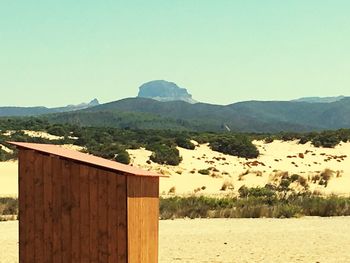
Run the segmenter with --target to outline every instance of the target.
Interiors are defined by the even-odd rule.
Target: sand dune
[[[301,145],[294,141],[290,142],[277,141],[267,144],[261,141],[254,141],[261,154],[256,160],[248,160],[212,151],[207,144],[198,145],[195,150],[190,150],[179,148],[183,161],[177,166],[160,165],[149,161],[151,152],[144,149],[128,150],[131,157],[132,165],[170,175],[170,178],[161,180],[160,193],[166,196],[171,188],[175,187],[175,194],[182,195],[187,195],[195,193],[209,195],[218,195],[237,194],[238,189],[243,185],[249,187],[262,186],[273,181],[277,173],[288,171],[289,175],[297,174],[307,179],[310,191],[316,190],[325,194],[350,195],[350,143],[343,143],[332,149],[314,147],[309,143]],[[17,162],[0,162],[0,195],[17,195]],[[330,169],[334,172],[327,187],[312,182],[312,177],[326,169]],[[224,183],[233,185],[233,189],[219,191]],[[198,173],[199,170],[210,168],[210,175],[203,175]],[[74,145],[65,145],[64,147],[77,150],[82,150],[82,148]],[[292,185],[296,190],[300,190],[298,185]]]
[[[183,160],[177,167],[160,165],[153,163],[147,164],[151,152],[144,149],[132,150],[128,150],[132,158],[132,163],[144,169],[154,170],[172,176],[168,179],[161,180],[160,193],[167,194],[170,188],[175,187],[176,193],[182,195],[193,194],[195,189],[202,187],[206,189],[198,192],[200,194],[204,194],[217,195],[230,193],[230,191],[219,191],[224,182],[231,182],[234,186],[233,194],[243,185],[250,187],[263,186],[272,181],[275,174],[282,171],[288,171],[290,175],[297,174],[307,179],[310,179],[309,186],[311,191],[317,190],[325,194],[336,194],[349,195],[350,191],[350,143],[343,143],[332,149],[320,148],[316,148],[309,143],[302,145],[294,141],[285,142],[281,141],[275,141],[268,144],[261,141],[253,141],[258,148],[261,154],[256,160],[249,160],[219,153],[211,150],[207,144],[197,146],[195,150],[190,150],[178,148]],[[312,177],[318,174],[328,168],[335,172],[326,188],[322,185],[312,183]],[[211,167],[211,175],[204,175],[197,173],[201,169],[206,169]]]

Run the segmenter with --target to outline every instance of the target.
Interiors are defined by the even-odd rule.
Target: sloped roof
[[[123,164],[113,161],[92,155],[84,153],[79,152],[74,150],[70,150],[57,145],[47,144],[28,143],[20,142],[8,142],[9,144],[14,145],[20,148],[30,149],[36,151],[54,155],[73,160],[113,170],[128,174],[129,175],[141,176],[162,177],[169,177],[149,171],[147,171],[128,165]]]

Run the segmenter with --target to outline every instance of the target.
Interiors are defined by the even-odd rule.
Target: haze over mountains
[[[339,101],[345,98],[345,96],[339,96],[335,97],[308,97],[300,98],[292,101],[301,102],[318,103],[329,103]]]
[[[229,131],[252,132],[278,132],[282,131],[301,132],[345,128],[350,128],[350,97],[318,98],[303,98],[291,101],[248,101],[235,103],[228,105],[216,105],[204,103],[196,103],[186,89],[179,88],[175,83],[160,80],[146,83],[140,87],[138,97],[134,98],[128,98],[100,105],[96,99],[87,104],[57,108],[35,107],[31,108],[7,107],[0,108],[0,116],[36,116],[41,115],[51,121],[60,123],[65,122],[85,126],[103,126],[138,129],[169,129],[203,131]]]
[[[29,107],[12,106],[0,107],[0,117],[3,116],[33,116],[47,114],[52,113],[67,112],[85,109],[91,107],[93,107],[99,105],[99,102],[96,98],[94,99],[88,103],[83,103],[76,105],[68,105],[63,107],[49,108],[43,106]]]

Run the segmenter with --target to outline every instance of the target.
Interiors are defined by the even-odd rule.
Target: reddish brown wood
[[[71,243],[72,258],[72,262],[80,262],[80,225],[81,227],[80,206],[80,165],[74,162],[71,167],[71,194],[70,192],[71,200],[71,237],[72,245]]]
[[[19,219],[20,217],[19,226],[19,253],[20,263],[25,263],[27,243],[27,236],[26,229],[28,217],[27,218],[26,202],[27,198],[26,193],[27,193],[26,188],[28,185],[28,178],[29,180],[27,164],[28,152],[23,150],[19,152],[19,209]]]
[[[72,163],[67,160],[62,160],[63,165],[62,166],[62,181],[61,185],[62,193],[62,219],[61,223],[62,231],[61,243],[62,249],[62,262],[71,262],[71,223],[71,209],[72,205],[71,198],[71,169]]]
[[[43,217],[44,219],[44,211],[43,207],[44,203],[43,172],[43,161],[42,154],[35,154],[34,157],[34,214],[35,212],[34,219],[35,224],[34,228],[35,242],[34,246],[35,252],[35,262],[44,262],[44,249],[43,251],[44,246],[43,242],[44,236],[44,227],[43,229],[44,222]]]
[[[118,219],[117,192],[117,177],[114,173],[110,173],[107,177],[108,191],[108,198],[107,221],[108,241],[107,239],[108,245],[108,263],[113,263],[117,262],[118,258],[118,241],[117,236],[118,226],[118,222],[117,217]]]
[[[25,165],[26,173],[26,181],[25,192],[26,190],[25,197],[26,195],[25,208],[26,212],[25,231],[26,236],[25,239],[26,245],[27,243],[25,258],[26,262],[35,262],[35,246],[34,248],[35,240],[35,219],[34,204],[35,200],[34,189],[34,151],[30,151],[26,151],[26,161]]]
[[[43,208],[44,216],[43,231],[44,229],[43,237],[44,259],[44,263],[51,263],[52,261],[53,232],[52,225],[53,217],[52,210],[53,206],[52,199],[52,157],[45,155],[42,156],[43,166],[43,178],[44,204]]]
[[[57,157],[52,157],[52,175],[53,191],[52,195],[53,209],[52,211],[53,217],[52,225],[53,229],[53,263],[62,263],[62,253],[61,244],[62,236],[61,227],[62,205],[62,201],[61,197],[62,195],[61,191],[62,177],[62,161]]]
[[[117,247],[118,253],[118,261],[116,262],[124,263],[128,262],[127,259],[128,252],[127,239],[127,233],[128,229],[127,222],[127,197],[126,180],[126,176],[117,175],[117,210],[118,215],[117,219],[118,221],[117,226],[118,226],[117,230],[118,248]]]
[[[108,232],[107,234],[108,228],[108,189],[107,180],[109,175],[107,171],[103,170],[98,170],[98,212],[99,210],[98,217],[98,262],[108,262]]]
[[[81,263],[89,262],[90,256],[90,216],[89,218],[90,210],[90,190],[89,192],[90,187],[89,180],[90,182],[89,173],[89,167],[85,165],[80,165],[79,169],[80,173],[79,175],[80,189],[80,252],[81,250],[80,259]]]
[[[24,163],[24,161],[25,161],[23,157],[24,153],[25,152],[21,151],[18,154],[19,165],[18,166],[18,186],[19,196],[18,194],[19,207],[18,216],[24,220],[26,218],[23,214],[24,210],[21,209],[21,204],[23,204],[25,200],[24,195],[23,185],[24,177],[23,179],[24,173],[24,171],[22,166],[20,165]],[[20,221],[19,224],[19,251],[19,255],[20,263],[22,263],[23,262],[25,247],[22,240],[21,239],[22,235],[21,234],[25,228],[24,227],[23,221]]]
[[[98,206],[98,176],[97,172],[99,172],[94,168],[90,168],[89,170],[89,174],[90,182],[89,180],[90,188],[90,200],[89,198],[90,206],[90,215],[89,213],[90,219],[90,263],[97,263],[98,261]]]

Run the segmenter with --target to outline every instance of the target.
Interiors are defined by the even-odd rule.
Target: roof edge
[[[68,159],[78,161],[87,164],[93,165],[95,166],[109,169],[123,173],[127,176],[156,177],[161,178],[168,178],[171,176],[151,172],[140,168],[124,164],[93,155],[91,155],[74,150],[72,150],[61,147],[61,145],[31,143],[21,142],[5,141],[9,144],[18,147],[16,148],[21,148],[33,150],[39,152],[51,154],[63,157]],[[63,149],[63,151],[71,152],[72,154],[85,155],[95,159],[96,161],[100,161],[100,163],[95,163],[91,161],[87,161],[82,158],[72,156],[68,156],[68,154],[61,154],[52,152],[52,151],[40,148],[41,147],[58,147]],[[112,167],[112,165],[124,166],[125,168]],[[103,162],[110,162],[110,165],[104,164],[100,164]],[[128,168],[133,170],[135,172],[127,171]],[[26,144],[31,144],[32,146],[28,145]],[[32,145],[37,146],[36,148]]]

